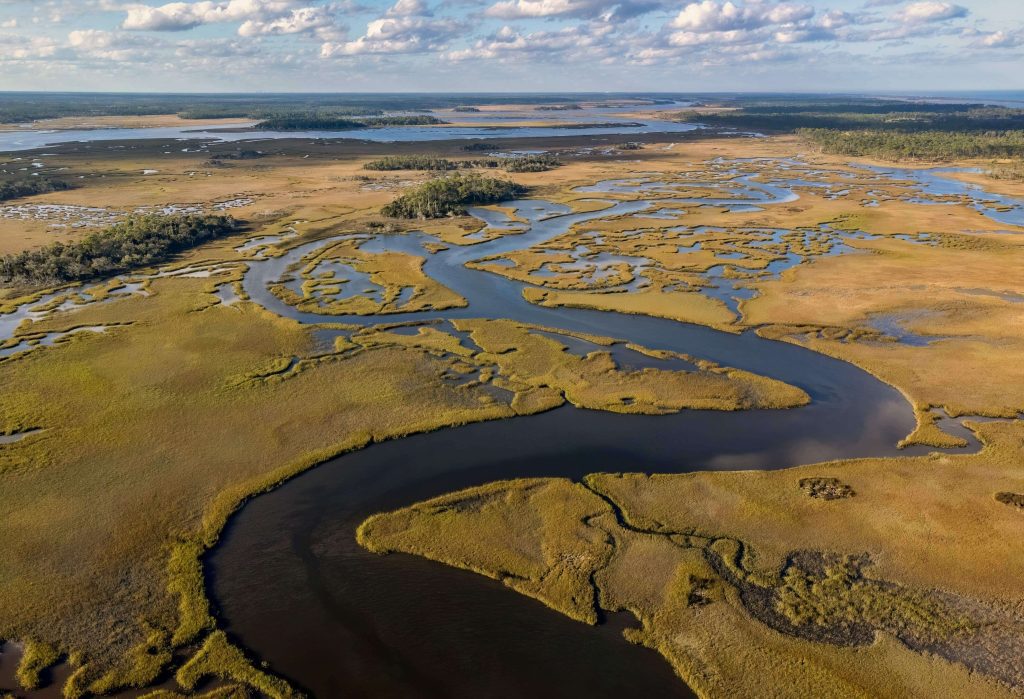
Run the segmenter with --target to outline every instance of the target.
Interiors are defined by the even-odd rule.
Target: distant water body
[[[373,127],[335,131],[250,131],[257,122],[248,122],[232,125],[232,129],[212,129],[199,126],[55,130],[20,129],[0,132],[0,153],[23,151],[55,146],[59,144],[135,140],[199,140],[213,142],[254,142],[279,139],[346,139],[377,142],[418,142],[469,139],[528,138],[585,135],[618,135],[627,136],[648,133],[671,133],[691,131],[700,127],[694,124],[640,118],[636,119],[613,116],[615,112],[637,112],[688,106],[690,102],[674,102],[669,104],[653,104],[590,108],[563,112],[541,112],[527,116],[518,113],[515,119],[556,120],[563,122],[561,126],[513,127],[507,125],[509,115],[501,112],[490,114],[460,114],[455,117],[464,126],[405,126]]]
[[[876,96],[885,97],[898,97],[908,99],[920,99],[932,102],[967,103],[982,103],[990,105],[1012,108],[1024,108],[1024,90],[993,90],[989,91],[946,91],[906,93],[902,92],[894,92],[880,93]]]
[[[0,152],[14,152],[49,147],[67,143],[136,140],[196,140],[220,142],[255,142],[280,139],[344,139],[379,142],[413,142],[472,139],[528,138],[585,135],[620,135],[625,136],[649,133],[670,133],[691,131],[701,127],[694,124],[660,121],[637,120],[624,122],[622,126],[578,127],[524,127],[520,128],[476,126],[468,127],[379,127],[338,131],[230,131],[202,130],[195,127],[170,128],[111,129],[48,131],[21,130],[0,133]]]

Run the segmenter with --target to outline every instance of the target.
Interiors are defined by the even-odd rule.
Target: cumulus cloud
[[[1024,46],[1024,29],[1016,30],[1001,30],[989,32],[985,32],[975,31],[965,32],[965,36],[969,36],[974,38],[970,45],[974,48],[994,49],[1013,48]]]
[[[907,5],[894,15],[894,19],[900,22],[913,24],[943,21],[951,19],[966,17],[969,13],[965,7],[935,0],[925,0]]]
[[[226,0],[228,1],[174,2],[158,6],[131,4],[126,6],[126,15],[121,27],[126,30],[171,32],[188,30],[207,24],[241,22],[243,35],[293,33],[323,28],[331,21],[335,8],[331,6],[302,6],[295,0]]]
[[[0,18],[0,65],[8,67],[22,61],[85,71],[97,66],[113,75],[171,63],[198,76],[253,75],[287,70],[316,71],[317,56],[357,62],[368,77],[380,57],[414,55],[412,73],[453,69],[441,63],[496,62],[522,74],[515,66],[545,63],[560,67],[550,74],[591,76],[593,66],[642,66],[659,66],[666,76],[681,66],[697,71],[735,65],[754,67],[799,61],[804,68],[818,61],[847,66],[854,62],[892,62],[900,46],[927,51],[900,53],[907,66],[937,52],[927,39],[941,36],[946,56],[989,56],[999,61],[1024,46],[1024,27],[963,22],[970,13],[955,0],[392,0],[369,3],[353,0],[0,0],[0,7],[24,6],[24,13],[4,12]],[[366,13],[365,31],[350,36],[340,17],[355,12]],[[213,24],[228,25],[234,36],[222,31],[189,35],[186,30]],[[843,54],[845,44],[888,43]],[[121,25],[112,31],[106,12],[120,13]],[[325,73],[347,70],[344,64],[318,66]],[[57,30],[52,19],[56,13],[64,17],[65,29]],[[979,0],[974,12],[986,15]],[[647,21],[627,21],[645,15]]]
[[[327,34],[331,34],[339,30],[329,9],[322,7],[305,7],[289,11],[288,14],[270,19],[250,19],[241,24],[238,30],[239,35],[244,36],[273,35],[284,35],[306,33],[312,33],[325,38]]]
[[[380,17],[368,23],[365,33],[354,41],[344,42],[325,42],[321,48],[321,56],[325,58],[366,54],[401,54],[443,50],[450,40],[461,34],[466,28],[463,22],[446,18],[433,19],[426,5],[418,0],[399,0]]]
[[[588,25],[573,26],[554,31],[540,31],[529,33],[521,33],[507,25],[491,35],[474,43],[471,47],[446,53],[445,58],[455,62],[481,59],[517,62],[523,60],[571,60],[576,57],[594,60],[611,48],[607,37],[615,30],[610,24],[593,23]]]
[[[119,32],[113,32],[95,29],[72,30],[68,35],[68,46],[80,56],[95,59],[123,62],[142,60],[154,46],[153,42]]]
[[[386,11],[386,15],[394,17],[409,16],[430,16],[432,13],[423,0],[398,0],[395,4]]]
[[[670,24],[674,28],[694,32],[727,32],[737,30],[748,30],[773,25],[783,25],[809,19],[815,15],[814,6],[785,2],[781,3],[751,2],[745,5],[737,5],[730,1],[721,3],[716,0],[704,0],[686,5]]]
[[[0,63],[15,61],[29,61],[49,59],[57,54],[59,46],[53,39],[46,37],[28,37],[20,34],[0,34]]]
[[[661,35],[661,49],[692,49],[700,47],[750,45],[749,51],[759,51],[766,56],[770,44],[793,44],[837,39],[836,29],[855,22],[855,16],[844,12],[830,11],[817,18],[815,8],[809,4],[792,2],[767,2],[756,0],[741,4],[730,1],[703,0],[685,5],[675,17],[665,26]],[[659,53],[655,51],[645,54],[647,61]]]

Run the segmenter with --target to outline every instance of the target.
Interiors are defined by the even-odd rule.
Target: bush
[[[495,203],[516,198],[523,195],[528,189],[511,181],[482,176],[477,174],[458,174],[432,180],[417,187],[389,204],[381,210],[384,215],[397,218],[438,218],[448,216],[465,214],[467,205]]]

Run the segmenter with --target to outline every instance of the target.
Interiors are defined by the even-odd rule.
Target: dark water
[[[622,415],[564,407],[541,415],[470,425],[378,444],[331,461],[252,501],[233,519],[207,562],[211,595],[227,630],[278,672],[320,697],[553,697],[692,696],[657,652],[629,645],[620,634],[631,617],[618,613],[596,628],[573,621],[487,578],[408,555],[376,556],[355,544],[355,529],[368,516],[448,492],[501,479],[536,476],[577,478],[595,471],[683,472],[700,469],[776,468],[836,458],[919,453],[924,449],[897,451],[895,444],[915,426],[911,408],[899,393],[854,366],[791,345],[648,317],[582,310],[541,308],[522,301],[520,284],[463,267],[465,261],[533,244],[566,230],[571,223],[610,214],[573,215],[545,202],[514,202],[532,227],[527,234],[430,256],[426,270],[471,301],[469,310],[388,316],[395,320],[465,317],[505,317],[546,326],[625,338],[651,347],[680,351],[777,378],[802,387],[814,399],[809,407],[778,411],[689,411],[667,416]],[[332,320],[366,323],[367,318],[299,314],[266,292],[266,283],[280,275],[289,259],[254,263],[245,284],[253,299],[274,311],[310,323]],[[373,240],[370,247],[417,252],[424,238],[407,236]],[[785,189],[760,186],[745,201],[766,205],[792,198]],[[639,204],[619,204],[625,214]]]
[[[806,410],[723,413],[699,411],[673,416],[627,416],[565,408],[541,415],[472,425],[386,442],[336,459],[251,502],[233,521],[209,562],[211,589],[229,631],[281,672],[320,696],[567,697],[686,696],[685,687],[656,653],[628,645],[621,637],[618,624],[592,628],[569,619],[486,578],[412,556],[368,554],[355,543],[355,529],[369,515],[461,488],[505,478],[554,475],[577,478],[594,471],[684,471],[696,468],[776,467],[842,455],[895,452],[891,445],[913,425],[905,404],[886,387],[841,369],[815,392],[820,400]],[[809,436],[832,429],[835,439],[817,440]]]

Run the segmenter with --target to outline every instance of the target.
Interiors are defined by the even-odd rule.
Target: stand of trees
[[[858,104],[831,104],[790,106],[748,107],[731,111],[712,113],[684,112],[676,115],[676,119],[720,127],[773,132],[792,132],[803,128],[851,130],[868,129],[878,131],[909,132],[934,131],[999,131],[1024,129],[1024,110],[964,105],[900,103]]]
[[[365,170],[382,171],[411,170],[444,171],[453,171],[463,169],[482,168],[503,169],[508,172],[538,172],[552,169],[562,165],[557,157],[551,154],[537,154],[505,158],[497,158],[454,160],[434,156],[418,155],[389,156],[368,162],[363,166]]]
[[[975,158],[985,158],[998,159],[1024,156],[1024,130],[997,132],[926,131],[905,133],[901,132],[869,130],[845,131],[826,129],[801,129],[798,133],[809,140],[827,153],[840,155],[872,157],[887,160],[949,160]]]
[[[75,243],[55,243],[42,248],[0,258],[0,283],[11,285],[52,285],[106,277],[164,261],[177,253],[231,233],[238,228],[233,217],[221,215],[191,215],[171,216],[145,215],[130,218],[103,231],[94,233]]]
[[[464,175],[460,173],[431,180],[415,188],[384,207],[381,212],[386,216],[398,218],[436,218],[466,214],[466,206],[480,204],[490,204],[517,198],[526,193],[528,188],[511,181],[488,177],[472,173]]]
[[[415,170],[445,171],[476,167],[475,163],[482,162],[474,160],[452,160],[435,156],[421,155],[403,155],[401,156],[388,156],[365,163],[363,168],[367,170],[380,171]]]
[[[502,168],[508,172],[515,173],[534,172],[538,172],[550,170],[560,166],[561,163],[556,156],[549,154],[536,154],[503,159]]]
[[[0,201],[4,201],[46,193],[71,189],[71,185],[61,180],[41,176],[39,177],[28,177],[16,180],[0,182]]]

